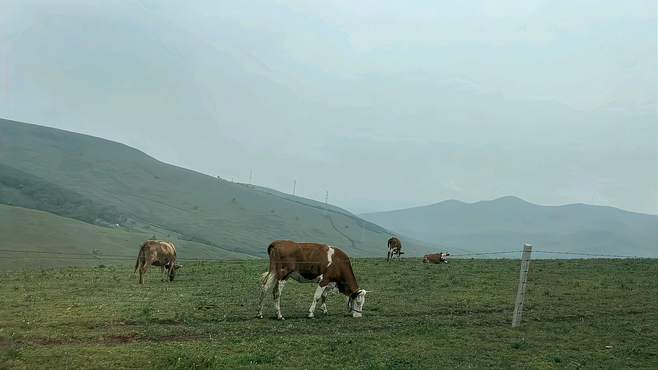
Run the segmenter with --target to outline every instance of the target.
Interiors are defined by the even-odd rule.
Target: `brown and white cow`
[[[173,281],[176,274],[176,270],[183,266],[176,264],[176,249],[173,243],[159,240],[147,240],[141,245],[135,266],[135,273],[139,268],[139,283],[143,285],[143,276],[151,265],[161,267],[162,275],[162,279],[165,280],[165,271],[169,277],[169,281]]]
[[[399,260],[401,258],[401,254],[405,253],[401,251],[402,247],[400,239],[396,237],[391,237],[388,241],[388,247],[389,249],[387,255],[387,263],[392,257],[397,256]]]
[[[435,264],[444,263],[448,263],[447,258],[451,254],[443,252],[441,252],[437,254],[428,254],[423,257],[423,263],[431,263]]]
[[[269,270],[262,275],[262,284],[259,302],[258,318],[263,318],[264,298],[270,288],[272,290],[277,319],[283,320],[280,304],[281,294],[287,279],[291,278],[302,283],[318,283],[308,314],[308,318],[313,318],[316,305],[320,303],[322,312],[327,314],[326,296],[330,289],[337,288],[340,292],[348,297],[347,308],[353,317],[361,317],[367,291],[359,288],[357,281],[354,275],[349,257],[339,248],[328,245],[312,243],[298,243],[293,241],[281,240],[272,242],[268,247],[269,263]]]

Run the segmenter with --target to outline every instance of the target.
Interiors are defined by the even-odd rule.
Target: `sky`
[[[234,181],[249,182],[291,193],[295,180],[297,195],[323,201],[328,190],[329,202],[358,213],[425,205],[449,199],[473,202],[512,194],[538,204],[590,203],[656,215],[658,182],[656,1],[394,1],[254,1],[64,0],[58,1],[0,0],[0,117],[94,135],[133,146],[162,161]]]

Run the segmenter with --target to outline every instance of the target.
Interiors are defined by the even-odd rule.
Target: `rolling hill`
[[[289,239],[329,243],[342,247],[354,256],[379,256],[383,254],[390,232],[345,210],[303,198],[285,194],[270,189],[231,182],[161,162],[133,148],[103,139],[46,127],[0,119],[0,204],[40,210],[100,227],[122,230],[126,232],[193,242],[187,252],[192,257],[202,254],[201,245],[223,251],[219,255],[264,257],[268,242],[277,239]],[[424,248],[409,245],[408,254],[413,255],[423,254]],[[3,212],[3,220],[13,219],[16,207]]]
[[[93,265],[119,263],[129,264],[134,261],[138,247],[144,240],[150,238],[154,233],[124,231],[119,228],[103,227],[41,211],[4,205],[0,205],[0,233],[3,237],[1,249],[0,268],[37,266],[44,267],[78,265]],[[177,240],[176,245],[183,253],[182,258],[183,262],[186,256],[190,258],[186,251],[194,250],[194,258],[203,259],[250,259],[248,255],[224,250],[219,248],[185,240]],[[160,232],[163,237],[168,236],[164,232]]]
[[[563,252],[578,252],[598,254],[628,255],[642,257],[658,257],[658,216],[629,212],[610,207],[575,204],[559,206],[544,206],[533,204],[516,197],[509,196],[493,200],[472,203],[450,200],[427,206],[384,212],[363,214],[362,217],[397,232],[426,242],[430,245],[460,251],[480,251],[484,252],[519,249],[523,242],[531,242],[536,249]]]

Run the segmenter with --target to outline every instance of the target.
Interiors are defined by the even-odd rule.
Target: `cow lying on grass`
[[[141,246],[138,254],[134,274],[139,268],[139,283],[143,285],[143,276],[151,265],[161,267],[163,282],[165,279],[165,271],[169,277],[169,281],[173,281],[176,274],[176,270],[183,266],[176,264],[176,249],[173,243],[159,240],[146,240]]]
[[[268,246],[269,270],[262,275],[262,284],[259,302],[258,318],[263,318],[263,299],[271,287],[277,319],[283,320],[280,304],[281,294],[287,279],[291,278],[302,283],[318,283],[308,314],[308,318],[313,318],[316,305],[320,303],[322,312],[326,314],[327,310],[325,302],[328,291],[334,287],[348,297],[347,308],[353,317],[361,317],[367,291],[360,289],[354,275],[349,257],[342,250],[329,245],[310,243],[298,243],[291,241],[275,241]]]
[[[451,254],[442,252],[441,253],[435,254],[428,254],[423,257],[423,263],[431,263],[435,264],[444,263],[448,263],[447,258]]]

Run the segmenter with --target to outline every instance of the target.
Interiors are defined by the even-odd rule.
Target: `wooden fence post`
[[[515,305],[512,322],[512,327],[517,327],[520,325],[522,318],[524,306],[527,287],[527,277],[532,249],[532,245],[526,243],[524,246],[521,262],[520,275],[519,285],[518,287]]]

